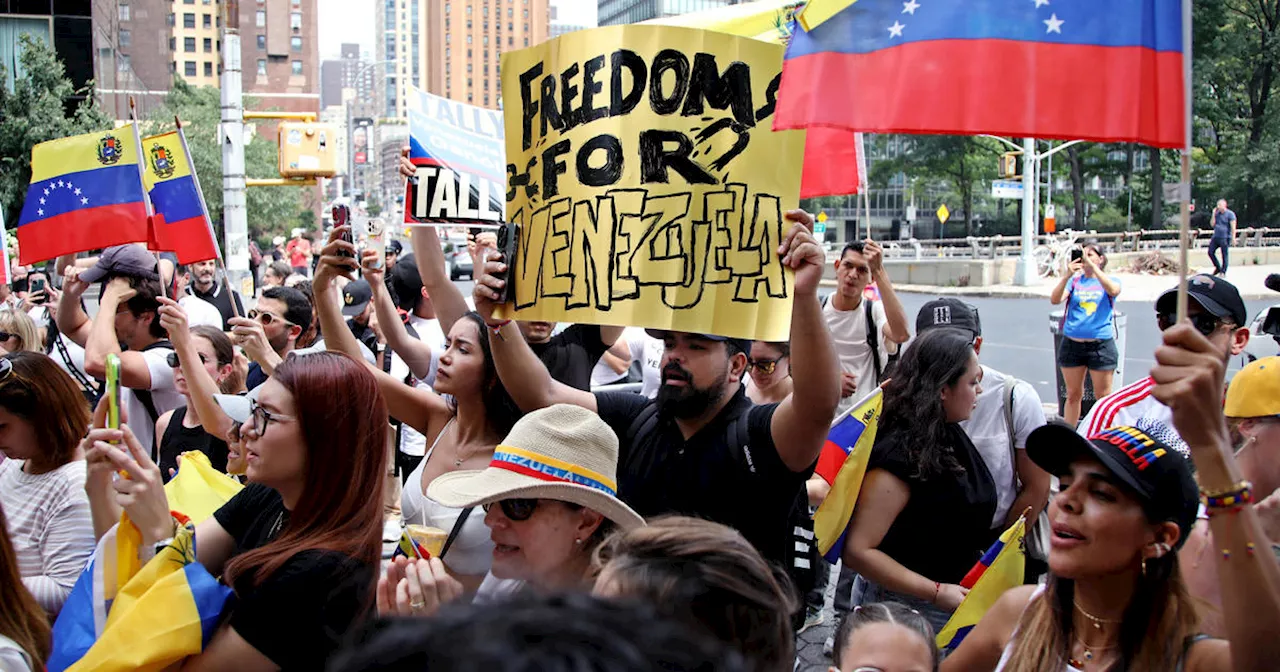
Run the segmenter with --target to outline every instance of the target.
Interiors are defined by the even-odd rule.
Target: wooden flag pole
[[[149,229],[153,224],[154,211],[146,184],[144,163],[145,155],[138,126],[135,101],[131,94],[128,98],[130,122],[135,141],[135,147],[138,155],[137,160],[140,181],[142,185],[143,199],[147,216]],[[155,251],[156,269],[160,287],[160,295],[169,298],[177,299],[177,297],[169,297],[166,291],[162,271],[160,251]]]
[[[228,292],[228,298],[232,308],[234,317],[242,317],[230,285],[224,258],[216,237],[209,212],[203,194],[202,188],[199,182],[195,164],[191,155],[180,118],[175,114],[174,119],[182,150],[188,165],[210,237],[215,251],[215,260],[217,268],[221,271],[223,288]]]
[[[1191,0],[1182,0],[1182,25],[1184,85],[1184,145],[1181,151],[1181,171],[1179,189],[1181,209],[1179,244],[1179,280],[1176,298],[1176,316],[1178,321],[1185,319],[1187,314],[1187,281],[1189,270],[1191,164],[1193,116],[1192,103],[1192,21]]]

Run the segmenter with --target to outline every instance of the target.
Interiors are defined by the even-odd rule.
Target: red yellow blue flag
[[[36,144],[32,149],[31,161],[32,175],[16,231],[19,244],[19,263],[25,265],[71,253],[148,240],[148,219],[136,141],[131,123],[116,129],[68,137]]]
[[[834,422],[814,472],[832,486],[830,491],[814,515],[814,531],[820,552],[827,561],[833,564],[839,560],[847,531],[858,497],[876,435],[883,404],[882,389],[877,387],[875,391]]]
[[[204,203],[190,157],[178,131],[143,138],[142,144],[146,169],[143,177],[156,213],[147,246],[154,251],[173,251],[182,265],[216,258],[217,253]]]
[[[1025,544],[1026,519],[1025,514],[1007,529],[966,575],[960,585],[971,590],[936,637],[939,648],[949,652],[956,648],[1002,594],[1008,590],[1023,584],[1025,568]]]

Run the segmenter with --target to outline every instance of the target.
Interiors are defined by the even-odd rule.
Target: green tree
[[[153,114],[147,127],[148,133],[161,133],[173,128],[175,116],[181,120],[204,197],[220,241],[222,240],[223,203],[221,146],[218,134],[221,110],[219,90],[213,87],[193,87],[177,77],[162,107]],[[268,239],[276,235],[288,235],[291,228],[302,225],[298,217],[303,210],[303,187],[254,187],[246,190],[246,205],[250,239]],[[252,177],[273,177],[278,175],[278,148],[274,143],[262,138],[256,138],[245,146],[246,174]],[[246,98],[246,108],[252,104]]]
[[[918,178],[924,183],[919,185],[941,184],[960,199],[962,211],[955,214],[963,216],[965,235],[973,235],[977,216],[977,209],[980,198],[997,174],[997,159],[1003,149],[995,140],[976,136],[917,135],[909,137],[905,151],[894,157],[875,162],[871,170],[871,182],[877,186],[883,186],[901,172],[912,178]],[[888,140],[888,136],[871,136],[873,143]]]
[[[91,96],[70,108],[72,96],[83,91],[76,91],[65,73],[65,68],[49,44],[24,32],[18,39],[19,58],[24,74],[12,80],[13,90],[9,90],[10,73],[0,65],[0,205],[4,210],[5,221],[10,228],[16,226],[31,177],[31,149],[35,144],[63,137],[108,129],[112,126],[110,118],[94,105]]]

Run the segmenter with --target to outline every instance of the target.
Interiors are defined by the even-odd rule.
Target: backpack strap
[[[631,446],[635,446],[635,441],[639,436],[647,434],[651,431],[658,421],[658,411],[657,404],[653,403],[648,403],[632,421],[625,432],[626,445]]]
[[[871,351],[871,356],[873,364],[876,383],[881,384],[883,376],[883,368],[880,357],[879,337],[880,335],[875,323],[874,316],[874,301],[864,298],[863,302],[865,307],[864,311],[866,319],[867,341],[869,347]]]
[[[1182,650],[1177,662],[1174,672],[1184,672],[1187,657],[1191,648],[1197,643],[1204,640],[1213,639],[1210,635],[1203,633],[1198,633],[1189,636],[1184,640]]]
[[[1018,380],[1011,376],[1006,376],[1003,385],[1003,409],[1010,455],[1010,462],[1012,474],[1012,486],[1015,497],[1020,488],[1020,482],[1017,470],[1016,435],[1013,412],[1014,408],[1014,393]]]
[[[476,507],[472,506],[462,510],[451,529],[447,538],[442,547],[438,557],[443,558],[454,542],[459,535],[466,521]]]
[[[148,414],[153,430],[156,423],[160,414],[156,408],[152,394],[150,390],[144,390],[132,389],[133,396],[141,403]],[[157,349],[173,349],[173,345],[168,339],[162,339],[143,348],[138,352],[145,352]],[[153,439],[151,448],[154,458],[158,461],[159,456],[157,451],[160,437],[155,436],[153,431]]]

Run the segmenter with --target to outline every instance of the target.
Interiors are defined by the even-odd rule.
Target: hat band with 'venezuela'
[[[1165,448],[1157,447],[1156,442],[1150,437],[1139,429],[1132,427],[1116,427],[1097,434],[1092,438],[1109,443],[1121,449],[1133,463],[1139,471],[1143,471],[1155,461],[1166,454]]]
[[[538,453],[506,445],[498,445],[489,466],[493,468],[506,470],[543,481],[568,483],[588,487],[616,498],[616,485],[613,480],[597,472]]]

